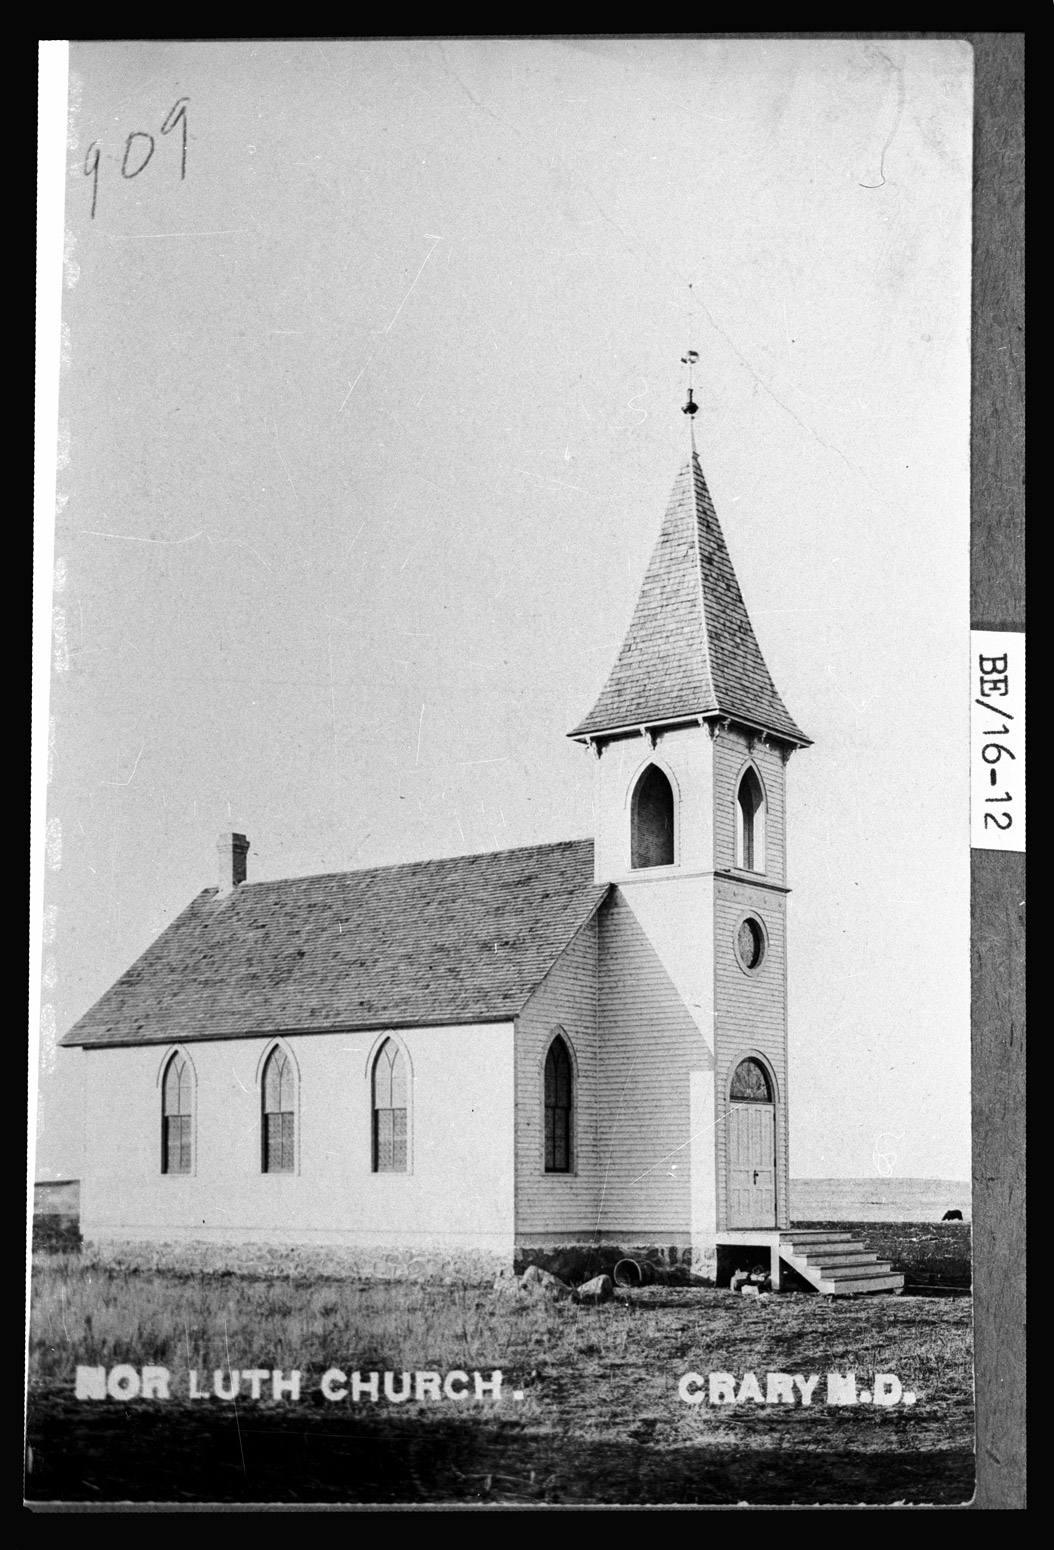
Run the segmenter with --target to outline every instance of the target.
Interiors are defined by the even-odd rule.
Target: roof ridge
[[[613,883],[595,884],[596,897],[591,900],[587,909],[556,952],[544,973],[537,983],[528,989],[516,1015],[522,1014],[531,999],[543,985],[578,935],[594,917],[615,887]]]
[[[693,527],[693,540],[696,561],[695,568],[697,589],[701,615],[702,640],[705,675],[713,701],[718,704],[717,687],[714,679],[705,593],[700,535],[699,492],[696,476],[705,484],[705,478],[693,439],[690,462],[688,466],[692,482],[694,514]]]
[[[362,877],[372,873],[391,872],[418,867],[444,865],[478,859],[512,855],[528,851],[550,850],[573,845],[591,845],[595,843],[592,835],[578,838],[508,847],[490,851],[466,852],[444,857],[426,857],[418,859],[329,872],[301,874],[244,882],[225,896],[241,895],[248,889],[322,880],[329,878]],[[195,895],[195,899],[217,894],[218,889],[210,885]]]

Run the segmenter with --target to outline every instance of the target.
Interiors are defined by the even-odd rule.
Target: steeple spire
[[[593,709],[568,736],[585,741],[604,735],[707,717],[724,717],[802,747],[810,742],[787,712],[759,649],[693,441],[690,458],[674,484],[659,539],[650,561],[630,626],[611,674]],[[684,411],[691,419],[695,407],[691,385]]]

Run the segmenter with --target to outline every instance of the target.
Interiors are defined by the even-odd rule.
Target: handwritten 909
[[[153,133],[138,130],[129,133],[125,141],[121,167],[121,176],[126,179],[135,178],[143,172],[153,159],[157,143]],[[181,97],[173,106],[160,126],[160,134],[167,137],[179,124],[181,131],[180,182],[186,177],[188,131],[186,106],[190,97]],[[91,219],[95,218],[98,201],[100,153],[101,141],[93,141],[87,150],[83,170],[84,175],[92,179]]]

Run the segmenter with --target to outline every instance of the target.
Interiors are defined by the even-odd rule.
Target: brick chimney
[[[219,896],[225,895],[247,880],[247,855],[251,844],[245,835],[234,832],[225,832],[218,839],[217,850],[219,857]]]

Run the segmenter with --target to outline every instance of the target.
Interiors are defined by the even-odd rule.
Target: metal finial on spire
[[[686,402],[681,411],[689,417],[690,432],[693,451],[695,447],[694,434],[694,417],[698,411],[698,406],[694,400],[693,391],[693,367],[698,358],[698,352],[689,349],[682,359],[682,363],[688,366],[689,379]]]
[[[698,412],[698,405],[694,402],[691,366],[699,359],[696,351],[689,351],[687,355],[682,358],[682,363],[689,365],[689,381],[686,404],[682,408],[682,412],[692,417]]]
[[[689,308],[688,319],[688,348],[685,356],[680,359],[688,368],[688,380],[687,399],[685,404],[682,408],[682,412],[688,416],[693,450],[695,446],[694,437],[694,417],[698,411],[698,405],[694,402],[693,389],[693,368],[699,357],[698,352],[691,348],[691,337],[693,316]],[[692,295],[693,287],[693,282],[687,282],[691,301],[695,299]]]

